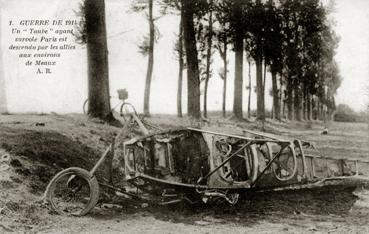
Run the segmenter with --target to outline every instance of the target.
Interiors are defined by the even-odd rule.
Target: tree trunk
[[[234,93],[234,97],[233,112],[236,118],[241,119],[243,118],[242,101],[243,91],[242,86],[243,88],[243,80],[242,76],[243,64],[243,49],[239,50],[237,50],[235,54],[235,62],[236,60],[235,67],[235,74]]]
[[[304,89],[303,104],[303,120],[308,120],[307,113],[307,92],[305,87],[304,85],[303,91]]]
[[[104,0],[85,0],[85,17],[86,23],[87,45],[88,69],[88,96],[89,100],[88,115],[92,117],[98,118],[109,121],[114,119],[111,111],[110,103],[109,84],[108,54],[106,32],[105,13],[105,4]]]
[[[297,79],[294,84],[294,94],[295,92],[294,101],[295,118],[297,121],[301,121],[302,119],[302,99],[301,90],[299,85],[297,81]]]
[[[204,104],[203,102],[204,107],[203,114],[204,112],[204,117],[207,118],[207,103],[208,85],[210,77],[210,68],[211,62],[212,44],[213,25],[212,14],[212,10],[210,10],[209,15],[209,34],[207,38],[207,46],[206,65],[206,73],[204,89]],[[213,4],[211,0],[209,4]]]
[[[150,94],[152,75],[153,71],[154,59],[154,51],[155,31],[153,15],[153,0],[148,0],[149,10],[149,42],[148,61],[148,65],[147,69],[145,86],[144,97],[144,115],[146,116],[150,116]]]
[[[264,61],[263,65],[264,63],[263,78],[263,84],[262,89],[264,100],[265,98],[265,89],[266,79],[266,75],[267,65],[265,61]]]
[[[251,79],[251,63],[252,62],[248,61],[249,73],[248,72],[249,84],[249,88],[248,103],[248,118],[251,119],[251,96],[252,88],[251,84],[252,86]]]
[[[320,108],[319,99],[317,96],[316,99],[314,103],[315,103],[315,109],[314,107],[315,111],[315,120],[319,120],[320,118]]]
[[[285,118],[285,102],[284,104],[285,95],[283,95],[284,90],[283,87],[283,77],[281,74],[280,79],[280,92],[279,94],[280,106],[282,114],[281,118]]]
[[[328,105],[327,108],[327,116],[326,117],[327,121],[331,121],[331,113],[332,111],[330,107]]]
[[[274,110],[274,105],[273,103],[271,110],[271,119],[275,119]]]
[[[303,84],[300,84],[299,87],[300,93],[299,91],[300,96],[299,101],[299,113],[301,121],[305,120],[304,119],[304,99],[305,97],[304,92],[304,88]]]
[[[309,111],[310,99],[309,101],[310,95],[307,87],[304,88],[305,92],[304,105],[304,120],[308,121],[312,120],[309,117]]]
[[[316,104],[315,95],[312,95],[311,98],[311,102],[312,110],[311,108],[312,112],[312,120],[317,120]]]
[[[222,112],[224,119],[226,116],[226,98],[227,80],[228,67],[227,56],[227,39],[226,37],[223,43],[224,45],[224,49],[222,57],[224,66],[223,81],[223,89],[222,106]]]
[[[256,66],[256,78],[257,98],[257,119],[260,120],[265,120],[265,115],[263,91],[263,83],[262,68],[263,70],[262,61],[262,56],[260,55],[258,55],[255,60]]]
[[[281,120],[280,111],[280,104],[278,92],[277,81],[277,74],[272,69],[272,80],[273,98],[273,108],[274,118],[278,120]]]
[[[234,37],[235,37],[234,43],[235,57],[235,72],[234,91],[233,114],[238,119],[242,119],[243,117],[242,103],[243,97],[243,44],[243,40],[244,34],[243,36],[242,19],[242,10],[241,6],[242,2],[240,0],[236,0],[233,5],[233,18],[236,23],[235,28],[235,33]]]
[[[302,93],[300,94],[302,95],[301,98],[302,108],[301,106],[302,110],[301,110],[302,112],[302,119],[303,121],[306,120],[306,96],[304,86],[303,86],[301,90]]]
[[[290,120],[294,120],[293,111],[293,84],[292,86],[293,81],[292,77],[288,77],[287,80],[287,103],[288,119]]]
[[[183,56],[183,13],[181,9],[181,14],[179,28],[179,35],[178,39],[179,47],[179,72],[178,79],[177,98],[177,115],[178,117],[182,117],[183,116],[182,111],[182,93],[183,73],[183,69],[184,63]]]
[[[0,114],[7,113],[8,113],[8,110],[6,92],[5,80],[4,71],[3,54],[1,48],[0,49]],[[0,33],[1,31],[1,18],[2,18],[0,14]],[[0,46],[1,44],[1,35],[0,37]]]
[[[307,94],[307,120],[310,121],[312,120],[312,104],[311,95],[308,91]]]
[[[186,52],[187,67],[188,105],[187,104],[188,112],[188,116],[199,119],[201,117],[200,108],[200,87],[198,59],[198,54],[196,46],[196,39],[195,34],[194,23],[193,19],[194,13],[193,4],[186,0],[182,0],[183,16],[184,43]]]
[[[265,111],[265,93],[266,81],[267,65],[265,60],[264,61],[263,79],[262,94],[262,98],[263,108],[262,108],[264,111],[264,120],[267,117]]]
[[[300,119],[298,114],[299,104],[299,90],[296,84],[298,82],[295,82],[294,85],[293,89],[294,95],[293,103],[294,107],[294,112],[295,120],[300,121],[302,120]]]
[[[319,98],[318,97],[317,104],[318,116],[318,120],[323,120],[322,115],[323,117],[322,112],[322,105]]]

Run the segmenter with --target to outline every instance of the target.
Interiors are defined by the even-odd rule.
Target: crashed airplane
[[[244,130],[244,135],[233,135],[192,128],[173,129],[154,133],[149,133],[143,122],[133,113],[130,121],[126,121],[125,125],[115,141],[110,145],[97,163],[90,171],[75,167],[65,169],[56,175],[50,182],[45,193],[45,198],[53,210],[62,215],[84,215],[91,211],[97,203],[99,198],[99,186],[104,186],[129,196],[162,204],[170,204],[185,201],[192,203],[199,201],[206,202],[214,200],[223,200],[233,205],[237,203],[239,196],[251,191],[260,191],[290,187],[294,185],[314,185],[330,180],[337,180],[362,177],[360,175],[369,175],[369,162],[347,159],[337,159],[313,155],[314,148],[310,143],[299,140],[289,140],[279,139],[265,134]],[[119,187],[96,177],[96,171],[116,147],[123,147],[124,157],[124,175],[125,187]],[[144,135],[123,142],[119,142],[122,137],[127,136],[127,132],[133,121],[140,128]],[[131,187],[137,188],[132,191]]]

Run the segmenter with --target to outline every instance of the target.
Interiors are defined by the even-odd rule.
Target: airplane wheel
[[[82,216],[91,211],[98,202],[99,194],[99,187],[97,178],[84,169],[76,167],[71,167],[59,172],[50,182],[46,189],[45,196],[46,201],[50,204],[52,209],[61,215],[70,216]]]
[[[126,102],[122,104],[120,108],[120,116],[123,117],[124,121],[127,121],[132,113],[136,115],[137,117],[138,115],[133,105],[127,102]]]
[[[293,178],[295,175],[297,171],[297,160],[295,151],[293,145],[290,145],[284,149],[279,157],[273,162],[272,166],[272,170],[274,175],[277,180],[282,181],[287,181]],[[290,152],[284,152],[288,150]]]
[[[250,177],[252,183],[253,182],[257,179],[258,175],[259,166],[259,162],[257,150],[257,146],[254,144],[250,146],[251,154],[251,165],[252,165],[251,169],[251,173]]]
[[[88,113],[88,101],[90,100],[86,99],[83,104],[83,113],[86,114]]]

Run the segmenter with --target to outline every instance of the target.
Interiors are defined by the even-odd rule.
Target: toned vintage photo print
[[[139,234],[186,233],[219,234],[232,233],[369,233],[369,1],[363,0],[0,0],[0,233],[66,233],[85,234],[135,233]]]

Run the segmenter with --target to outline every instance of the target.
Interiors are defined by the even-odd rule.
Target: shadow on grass
[[[124,208],[120,209],[108,209],[100,210],[95,209],[90,215],[95,218],[106,220],[112,219],[121,220],[134,218],[138,216],[152,216],[153,218],[167,222],[190,224],[196,225],[201,224],[207,225],[232,223],[247,226],[252,226],[264,220],[271,222],[283,222],[287,219],[295,219],[304,216],[316,217],[334,215],[341,217],[345,217],[348,213],[358,198],[353,193],[357,186],[329,186],[311,189],[292,190],[252,193],[243,196],[235,206],[231,206],[226,203],[208,204],[199,203],[191,206],[187,203],[179,203],[174,205],[164,206],[158,206],[150,204],[147,208],[141,208],[141,204],[138,200],[124,199],[118,202]]]
[[[10,128],[8,127],[0,126],[0,147],[11,153],[13,162],[17,162],[17,166],[14,166],[15,172],[30,179],[31,192],[36,193],[41,193],[45,189],[46,185],[56,173],[62,169],[73,166],[89,169],[93,166],[100,154],[95,150],[71,139],[55,131],[42,131]],[[23,165],[19,160],[28,162],[27,165]]]

